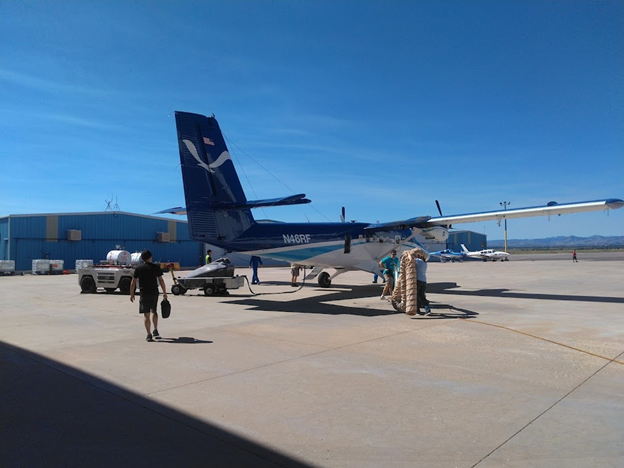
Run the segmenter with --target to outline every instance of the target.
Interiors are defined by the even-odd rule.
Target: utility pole
[[[507,252],[507,220],[505,217],[504,224],[504,251]],[[504,207],[504,210],[506,210],[507,206],[512,202],[502,201],[504,202],[500,202],[500,205]]]

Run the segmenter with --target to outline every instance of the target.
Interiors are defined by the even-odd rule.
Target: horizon
[[[346,207],[346,219],[374,223],[438,214],[434,201],[439,199],[444,215],[497,210],[505,200],[513,208],[609,198],[624,198],[624,48],[624,3],[619,1],[503,2],[281,2],[152,2],[145,4],[112,0],[108,2],[1,2],[0,7],[0,84],[0,158],[0,216],[105,211],[107,201],[126,212],[183,220],[187,217],[156,215],[159,210],[185,205],[173,110],[216,115],[249,200],[306,193],[312,204],[255,210],[255,217],[301,222],[339,221],[342,206]],[[508,240],[570,236],[623,236],[624,209],[566,215],[508,220]],[[482,222],[453,226],[499,238],[505,236],[502,224]]]

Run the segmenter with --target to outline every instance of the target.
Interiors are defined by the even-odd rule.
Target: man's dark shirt
[[[138,279],[141,294],[158,294],[158,280],[157,278],[163,275],[162,271],[159,266],[153,263],[146,263],[135,268],[134,278]]]

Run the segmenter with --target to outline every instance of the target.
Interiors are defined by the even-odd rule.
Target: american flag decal
[[[203,136],[203,140],[206,145],[209,145],[214,146],[214,143],[210,138],[204,137]]]

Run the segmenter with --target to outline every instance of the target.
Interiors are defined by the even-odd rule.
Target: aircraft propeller
[[[342,210],[340,218],[342,223],[344,223],[346,219],[345,214],[345,207],[342,207]]]
[[[435,200],[436,205],[439,213],[441,217],[443,216],[440,204],[438,200]],[[451,227],[452,229],[452,225],[448,225],[449,230]]]

